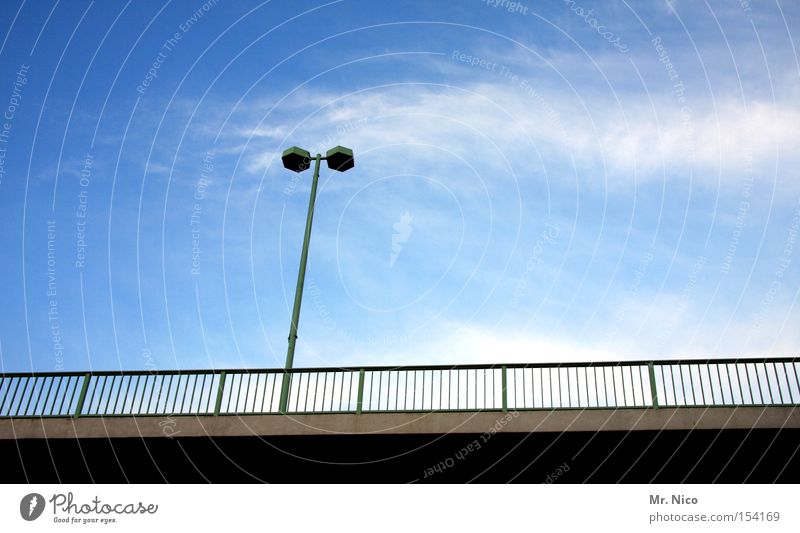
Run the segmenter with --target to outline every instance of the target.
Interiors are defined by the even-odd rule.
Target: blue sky
[[[277,367],[283,364],[311,176],[282,169],[280,152],[293,144],[318,152],[339,144],[353,148],[357,167],[345,173],[321,172],[295,366],[602,360],[796,354],[800,339],[798,231],[800,227],[800,64],[797,53],[800,8],[794,3],[510,1],[410,2],[209,2],[4,2],[0,15],[0,227],[0,363],[4,371],[234,367]]]

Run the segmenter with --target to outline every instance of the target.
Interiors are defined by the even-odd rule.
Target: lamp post
[[[298,173],[307,170],[313,158],[314,162],[314,169],[304,239],[303,243],[288,342],[288,346],[281,391],[279,410],[282,414],[287,412],[290,384],[290,375],[289,371],[293,365],[299,318],[313,217],[321,160],[326,160],[328,167],[341,172],[354,168],[353,150],[338,145],[326,152],[325,156],[318,154],[312,158],[310,153],[306,150],[296,147],[289,148],[283,152],[282,159],[284,167]]]

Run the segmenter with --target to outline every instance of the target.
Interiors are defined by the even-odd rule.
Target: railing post
[[[358,389],[357,396],[356,413],[361,415],[363,408],[363,398],[365,375],[365,370],[360,368],[359,373]]]
[[[648,362],[648,369],[650,385],[652,401],[652,407],[658,410],[659,406],[657,391],[655,375],[653,362]]]
[[[75,411],[73,418],[79,418],[82,412],[83,407],[91,376],[88,372],[84,376],[84,380],[81,389]]]
[[[502,411],[507,413],[508,409],[507,388],[507,369],[505,365],[503,365],[501,374],[502,380]]]
[[[226,372],[222,371],[220,374],[220,379],[218,385],[218,389],[213,416],[218,416],[220,411],[226,377]]]

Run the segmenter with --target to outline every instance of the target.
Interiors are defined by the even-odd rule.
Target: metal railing
[[[232,370],[92,372],[80,373],[0,373],[0,418],[53,417],[278,414],[284,372],[290,374],[287,413],[339,413],[581,409],[743,406],[800,406],[800,361],[796,358],[767,358],[533,364],[380,367]]]

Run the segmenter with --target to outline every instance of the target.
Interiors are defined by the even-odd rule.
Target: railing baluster
[[[174,414],[182,376],[179,374],[177,374],[177,380],[175,380],[175,388],[173,393],[172,388],[172,383],[175,376],[174,374],[171,374],[165,399],[164,414]],[[170,408],[170,399],[172,402],[172,408]]]
[[[250,372],[248,382],[248,389],[246,401],[244,405],[244,411],[248,413],[254,413],[258,412],[256,406],[258,399],[261,373],[256,373],[256,381],[254,385],[251,385],[252,381],[252,372]],[[253,393],[253,398],[252,407],[248,407],[251,388]]]
[[[747,403],[751,404],[756,403],[753,400],[753,385],[750,381],[750,370],[747,365],[747,363],[744,363],[744,377],[747,382],[747,389],[750,393],[750,401]],[[742,397],[742,403],[744,403],[744,397]]]
[[[253,404],[252,409],[248,408],[249,399],[250,395],[252,379],[252,372],[248,372],[248,383],[246,396],[244,405],[243,407],[245,412],[249,413],[253,413],[256,411],[255,406],[257,400],[258,394],[258,390],[260,374],[256,374],[256,381],[255,386],[252,391],[253,391]]]
[[[710,366],[707,362],[705,366],[706,367],[707,373],[710,392],[711,398],[711,405],[716,405],[716,401],[714,395],[713,380],[711,376],[710,370]]]
[[[772,364],[776,379],[776,384],[778,389],[780,401],[781,401],[781,405],[785,403],[783,397],[783,395],[780,381],[780,377],[779,377],[776,364],[773,362]],[[787,381],[787,386],[788,384],[788,379]]]
[[[98,403],[98,407],[99,413],[97,414],[103,415],[107,414],[110,401],[113,391],[114,384],[117,376],[112,376],[111,381],[111,387],[109,388],[109,392],[105,407],[100,412],[100,403]],[[102,402],[102,391],[100,397]],[[106,376],[106,380],[108,379]]]
[[[387,410],[391,404],[391,378],[394,374],[395,386],[395,399],[394,410],[397,410],[397,397],[399,386],[399,372],[392,370],[389,374],[389,386],[387,390]]]
[[[154,414],[158,414],[159,410],[160,401],[163,393],[164,387],[164,382],[167,378],[162,374],[159,382],[158,379],[159,375],[155,377],[154,384],[154,393],[155,391],[155,383],[158,383],[157,393],[154,408]],[[171,386],[171,378],[170,380],[170,388]],[[166,409],[166,403],[165,406]]]
[[[703,385],[703,381],[700,366],[698,363],[697,367],[698,377],[700,389],[702,406],[703,405],[708,405],[706,402],[705,398],[705,394]]]
[[[121,396],[125,378],[125,376],[121,374],[120,377],[120,382],[115,399],[114,403],[109,414],[113,414],[116,412],[116,408],[119,401],[119,397]],[[113,385],[110,392],[109,399],[113,390]]]
[[[148,397],[147,405],[144,411],[144,414],[149,414],[152,400],[155,395],[156,391],[156,386],[158,381],[159,375],[157,374],[152,374],[146,378],[145,385],[145,389],[150,377],[152,377],[152,386],[150,390]],[[157,409],[157,403],[156,405],[156,411]]]
[[[14,386],[15,393],[22,378],[17,379],[11,378],[7,378],[8,382],[2,401],[0,401],[0,415],[4,416],[6,415],[1,415],[4,411],[3,407],[11,389],[12,383]],[[12,415],[11,414],[11,404],[9,404],[8,416]]]
[[[38,377],[33,377],[34,381],[29,398],[22,416],[28,416],[27,414],[33,398],[36,388],[37,384],[39,381]],[[36,404],[39,400],[42,392],[42,386],[39,389],[39,396],[37,396],[37,401],[34,405],[34,411],[35,413]]]
[[[730,373],[730,365],[725,363],[725,367],[727,378],[727,380],[731,405],[736,405],[734,394],[733,385],[732,379]]]
[[[5,400],[6,394],[11,381],[14,379],[10,377],[8,379],[4,376],[0,376],[0,390],[5,390],[6,393],[3,394],[3,398],[0,402],[0,417],[4,416],[3,415],[2,407]],[[2,388],[5,386],[5,389]]]
[[[25,376],[25,384],[22,390],[22,394],[21,394],[19,403],[17,404],[17,408],[15,413],[15,417],[20,415],[20,410],[24,401],[25,396],[32,376]],[[17,391],[15,391],[15,395],[12,399],[11,405],[13,406],[16,400],[16,395]]]
[[[674,404],[676,407],[679,406],[679,402],[677,394],[677,388],[675,384],[674,374],[674,370],[677,365],[670,364],[669,367],[671,383],[672,383],[672,389],[674,400]],[[684,399],[684,406],[685,404],[685,397]]]
[[[270,395],[269,412],[273,412],[273,406],[275,393],[275,389],[277,381],[277,374],[272,374],[273,379],[272,381],[272,385],[270,389]],[[266,390],[266,384],[269,380],[270,375],[268,372],[265,376],[265,392]]]
[[[295,411],[299,412],[301,411],[300,406],[300,396],[302,388],[303,378],[305,376],[309,376],[305,373],[297,373],[300,375],[297,379],[297,388],[296,386],[297,392],[295,406]],[[294,372],[293,375],[294,377]]]
[[[323,384],[322,399],[320,409],[321,413],[326,411],[325,405],[326,403],[327,385],[329,374],[329,372],[324,372],[324,379]],[[333,399],[331,405],[331,412],[333,409]]]
[[[474,408],[477,409],[478,398],[477,389],[478,386],[477,381],[477,369],[475,369],[474,372],[474,381],[473,379],[474,387],[474,392],[473,396],[474,400]],[[423,370],[423,401],[424,399],[424,372]]]
[[[315,379],[314,394],[312,402],[311,410],[312,412],[316,411],[316,407],[318,399],[319,394],[319,388],[321,373],[315,371]]]
[[[456,377],[456,410],[460,409],[460,388],[461,374],[460,370],[456,369],[455,371]]]
[[[125,390],[125,396],[124,396],[121,408],[122,412],[121,414],[124,414],[125,406],[130,389],[130,385],[133,380],[133,376],[128,376],[128,384]],[[124,382],[125,376],[123,375],[121,379],[120,387],[118,395],[112,410],[115,414],[116,412],[117,404],[122,393],[122,387]]]
[[[617,408],[619,407],[619,400],[618,393],[616,387],[616,371],[615,373],[616,366],[611,366],[610,368],[612,376],[612,386],[614,402],[614,407]]]
[[[791,402],[796,405],[799,402],[794,399],[792,392],[792,385],[790,381],[790,376],[789,371],[787,367],[787,362],[784,361],[783,364],[784,370],[786,377],[788,390]],[[798,386],[798,392],[800,392],[800,384],[796,383],[794,384]],[[789,364],[794,370],[794,364],[793,362]]]
[[[427,370],[423,370],[420,371],[422,375],[422,380],[420,389],[421,391],[421,395],[420,410],[425,410],[426,392],[426,380]]]
[[[305,399],[304,397],[303,411],[307,411],[308,410],[307,405],[308,407],[308,396],[310,391],[310,387],[311,373],[309,372],[305,374],[306,378]],[[372,380],[370,380],[370,387],[372,384]]]
[[[340,393],[339,398],[339,404],[338,411],[342,411],[343,409],[343,396],[345,376],[345,372],[341,372],[341,378],[340,380],[341,386],[339,390]],[[335,382],[334,385],[335,387]]]
[[[691,393],[692,401],[692,405],[697,405],[695,387],[692,370],[692,365],[688,364],[686,369],[688,373],[689,379],[689,386]]]
[[[205,414],[212,413],[214,412],[211,409],[212,403],[211,405],[212,398],[216,398],[213,393],[214,375],[212,372],[208,387],[206,387],[205,378],[204,375],[203,387],[201,397],[202,400],[202,394],[207,394]]]
[[[487,370],[483,368],[482,372],[483,376],[483,409],[487,409],[487,381],[486,376]]]
[[[371,410],[380,410],[380,404],[381,400],[382,378],[383,372],[378,370],[378,384],[376,393],[377,399],[377,405],[373,408],[372,401],[372,394],[373,384],[375,375],[374,371],[371,375],[370,384],[369,403]]]
[[[748,387],[750,398],[750,404],[755,404],[753,390],[751,380],[749,374],[749,368],[747,362],[746,364],[745,362],[744,367],[745,372],[744,372],[746,380]]]
[[[132,395],[130,410],[132,415],[141,413],[141,409],[143,401],[143,397],[139,403],[139,407],[138,411],[134,412],[134,407],[136,403],[139,384],[141,376],[137,374],[136,378],[136,382],[134,387],[133,396]],[[144,388],[143,393],[144,395]]]
[[[773,390],[771,380],[769,373],[769,363],[764,362],[764,369],[765,381],[766,381],[770,398],[770,404],[774,404],[778,403],[777,400],[777,395],[773,394]]]
[[[447,368],[447,384],[444,386],[446,390],[446,394],[443,399],[444,403],[442,408],[445,410],[452,410],[453,400],[453,395],[454,389],[452,381],[453,381],[453,368]],[[442,372],[444,373],[444,369]]]
[[[734,370],[737,378],[737,382],[740,394],[740,400],[739,404],[744,404],[743,397],[743,390],[741,386],[741,381],[738,368],[738,364],[734,362]]]
[[[685,385],[683,377],[682,366],[678,364],[674,366],[677,368],[683,401],[684,406],[690,405],[688,403],[688,397],[687,397]]]
[[[351,404],[352,406],[352,399],[353,383],[354,371],[353,373],[352,371],[348,373],[348,399],[347,403],[348,409],[349,411]]]
[[[193,376],[186,374],[186,381],[184,387],[184,393],[182,397],[180,406],[179,413],[184,413],[186,409],[185,408],[185,403],[189,388],[189,382]],[[190,399],[189,409],[191,412],[191,401]],[[175,411],[175,406],[173,403],[173,411]],[[195,375],[195,384],[196,382],[197,375]],[[180,387],[180,378],[179,380],[179,389]],[[194,388],[193,390],[192,396],[193,398]],[[176,398],[177,400],[177,393]]]
[[[241,374],[232,374],[230,381],[230,392],[228,395],[228,400],[226,404],[225,412],[231,413],[231,402],[234,396],[234,388],[236,388],[236,378],[239,377],[241,382]],[[234,413],[236,409],[236,407],[234,404]]]
[[[414,370],[412,374],[413,374],[412,380],[412,411],[417,409],[416,408],[416,380],[417,370]]]
[[[238,386],[236,389],[236,396],[234,402],[233,408],[233,412],[235,413],[239,412],[239,400],[245,377],[245,373],[240,373],[242,374],[238,374],[239,378],[238,382]],[[248,386],[249,388],[249,372],[248,375]],[[245,398],[245,404],[246,402],[246,396]],[[233,386],[233,380],[232,383]],[[230,403],[230,397],[229,400]]]
[[[58,387],[56,390],[56,394],[53,398],[53,407],[50,411],[50,415],[57,416],[61,415],[61,409],[64,405],[64,401],[67,397],[67,393],[69,390],[69,383],[72,378],[71,376],[67,376],[67,382],[65,383],[60,378],[58,383]],[[64,383],[64,394],[61,395],[61,402],[58,407],[58,411],[56,411],[56,404],[58,401],[58,391],[61,390],[61,384]]]
[[[265,401],[266,395],[267,383],[266,376],[265,374],[265,382],[263,392],[261,395],[261,405],[258,411],[256,411],[256,403],[258,399],[258,394],[260,383],[261,373],[258,373],[256,383],[254,394],[253,408],[253,412],[259,412],[263,413],[264,399]]]
[[[559,407],[563,407],[563,395],[561,387],[561,367],[560,365],[555,368],[556,372],[557,378],[556,382],[557,386],[559,402]]]
[[[108,376],[99,376],[95,379],[99,382],[102,378],[102,384],[98,398],[97,405],[97,411],[95,414],[99,415],[103,414],[100,406],[101,406],[103,398],[103,394],[108,380]],[[93,395],[89,405],[90,411],[94,398],[94,393],[97,387],[96,385],[93,391]]]
[[[40,416],[46,416],[47,404],[49,403],[50,393],[54,384],[56,380],[56,376],[52,376],[50,382],[45,399]],[[60,387],[60,380],[63,376],[58,376],[59,382]],[[57,388],[56,393],[57,395]]]
[[[502,411],[507,413],[508,409],[507,388],[507,368],[505,365],[501,367],[502,398]]]
[[[27,414],[30,407],[26,406],[26,416],[36,416],[37,408],[41,400],[42,395],[44,391],[44,387],[46,382],[46,377],[42,377],[41,381],[37,377],[36,380],[37,384],[40,381],[39,392],[37,396],[35,401],[31,403],[30,398],[28,404],[33,406],[33,410],[32,410],[30,415]],[[31,400],[33,396],[33,391],[32,390]]]
[[[9,415],[16,400],[17,394],[19,391],[19,383],[21,383],[23,378],[20,378],[19,382],[15,388],[14,394],[9,405]],[[25,379],[25,384],[22,390],[22,396],[20,399],[20,405],[22,402],[22,397],[24,399],[25,391],[31,378],[27,376],[23,379]],[[18,416],[19,412],[19,404],[16,411],[15,416]]]
[[[399,391],[400,389],[399,385],[400,375],[400,371],[397,371],[397,380],[396,389],[395,406],[395,410],[399,410]],[[405,380],[404,382],[404,388],[405,386]],[[404,396],[404,401],[405,399],[405,394]]]
[[[765,404],[763,393],[760,383],[760,378],[758,370],[758,364],[754,364],[755,379],[757,387],[759,398],[759,403],[761,404]]]
[[[68,395],[70,385],[72,381],[72,376],[70,376],[67,381],[65,388],[64,395],[62,398],[61,404],[59,406],[58,415],[61,415],[63,410],[64,404]],[[74,398],[75,390],[77,389],[77,385],[79,378],[75,376],[75,382],[72,386],[72,392],[73,393],[69,394],[70,399],[70,403],[66,405],[68,410],[72,402],[72,398]]]

